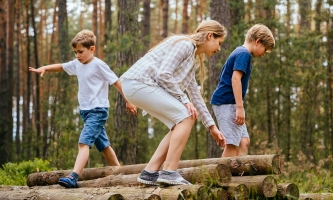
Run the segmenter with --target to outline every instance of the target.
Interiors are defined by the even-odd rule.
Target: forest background
[[[39,75],[27,72],[29,66],[37,68],[49,64],[66,62],[75,58],[70,46],[70,42],[77,32],[83,29],[91,29],[97,37],[97,42],[95,56],[105,61],[115,73],[119,76],[152,47],[169,35],[192,33],[202,20],[215,19],[228,28],[228,36],[222,46],[220,52],[207,60],[207,77],[204,90],[204,96],[210,110],[209,100],[218,80],[220,71],[229,54],[238,46],[243,44],[246,30],[257,22],[267,25],[272,31],[276,40],[276,47],[273,52],[262,58],[254,59],[250,83],[244,103],[246,111],[246,123],[251,139],[249,154],[279,154],[283,156],[288,171],[298,171],[299,180],[312,180],[311,171],[319,176],[333,170],[333,82],[332,78],[333,58],[333,0],[327,0],[178,0],[44,0],[0,0],[0,166],[12,162],[20,162],[37,158],[47,160],[53,169],[69,169],[73,167],[77,152],[77,142],[84,122],[80,119],[77,97],[78,87],[76,77],[69,76],[65,73],[47,73],[42,79]],[[111,86],[109,92],[110,108],[106,131],[122,165],[148,162],[161,139],[168,131],[166,126],[149,116],[142,117],[140,109],[137,116],[131,116],[125,112],[125,104],[121,95]],[[216,146],[210,135],[198,119],[193,130],[181,159],[196,159],[221,156],[222,150]],[[97,167],[107,165],[102,155],[93,147],[86,167]],[[329,186],[326,179],[319,179],[317,188],[309,185],[310,190],[332,191],[332,181]]]

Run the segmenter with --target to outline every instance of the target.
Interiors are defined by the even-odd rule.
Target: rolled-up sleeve
[[[156,78],[159,85],[165,89],[165,90],[176,98],[184,104],[189,102],[187,95],[181,90],[174,78],[178,74],[175,74],[175,68],[183,67],[185,69],[177,70],[176,69],[177,73],[185,73],[189,71],[193,66],[193,64],[185,65],[181,64],[191,56],[194,56],[193,50],[194,52],[195,47],[191,41],[186,40],[182,40],[171,43],[160,67]]]
[[[203,124],[206,128],[208,128],[213,125],[215,125],[215,123],[205,103],[203,98],[200,93],[200,91],[197,84],[195,80],[192,80],[190,85],[188,86],[186,90],[190,97],[191,101],[197,110],[199,114],[199,116]]]

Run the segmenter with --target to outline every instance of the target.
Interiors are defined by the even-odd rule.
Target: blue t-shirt
[[[243,46],[239,46],[231,53],[226,62],[221,72],[219,82],[212,96],[210,103],[215,105],[228,104],[235,104],[235,98],[233,93],[232,82],[232,76],[234,70],[238,70],[243,72],[243,75],[241,79],[242,89],[242,98],[244,99],[248,85],[252,68],[251,59],[251,55],[247,49]]]

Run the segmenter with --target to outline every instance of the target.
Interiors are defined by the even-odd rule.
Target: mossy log
[[[277,193],[277,184],[276,180],[273,176],[259,175],[257,176],[238,176],[232,177],[231,181],[232,183],[245,184],[249,191],[249,194],[250,198],[262,197],[266,198],[275,197]]]
[[[233,176],[242,175],[258,175],[277,174],[281,174],[281,165],[280,156],[274,154],[272,155],[251,155],[241,156],[229,158],[215,158],[192,160],[184,160],[179,162],[179,169],[183,168],[196,167],[203,165],[218,164],[223,164],[227,166],[230,170]],[[141,172],[147,164],[135,164],[137,165],[112,166],[97,168],[85,168],[79,177],[79,181],[96,179],[105,177],[111,175],[123,174],[124,175],[133,174],[137,174]],[[57,184],[59,178],[64,177],[70,174],[71,170],[57,170],[59,171],[44,172],[40,172],[34,173],[29,175],[27,179],[27,185],[31,187],[32,186],[37,186],[50,185]]]
[[[303,193],[299,195],[299,200],[333,200],[333,193]]]
[[[299,199],[299,191],[298,186],[292,183],[285,183],[281,184],[278,184],[278,188],[276,198],[278,200],[295,200]]]

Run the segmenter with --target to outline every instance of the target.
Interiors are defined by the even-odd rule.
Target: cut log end
[[[264,179],[263,184],[263,193],[265,197],[274,197],[276,195],[277,191],[277,185],[276,180],[275,178],[271,176],[268,176]]]
[[[125,200],[125,198],[120,194],[115,194],[111,195],[108,199],[109,200]]]
[[[244,184],[239,184],[234,190],[234,195],[235,199],[240,199],[238,200],[244,199],[248,199],[248,194],[249,196],[248,189]]]
[[[147,199],[150,200],[161,200],[161,197],[159,195],[153,194]]]

